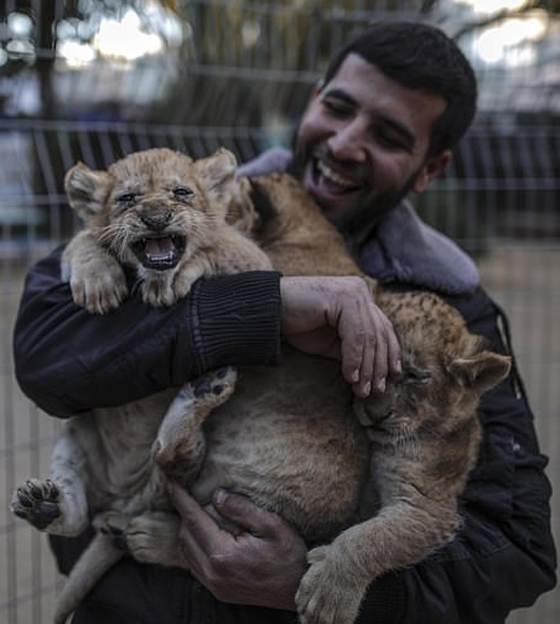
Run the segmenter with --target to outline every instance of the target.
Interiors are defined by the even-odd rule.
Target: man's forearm
[[[58,267],[60,254],[60,249],[33,268],[27,280],[14,333],[14,354],[17,378],[24,392],[43,409],[54,415],[65,417],[96,407],[119,405],[182,383],[188,379],[214,367],[227,364],[274,364],[278,358],[280,317],[279,275],[271,272],[260,272],[212,278],[197,284],[189,296],[171,308],[150,308],[133,297],[126,301],[115,311],[106,315],[92,315],[74,305],[68,285],[60,280]]]

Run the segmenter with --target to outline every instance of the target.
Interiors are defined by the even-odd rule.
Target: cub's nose
[[[155,230],[162,230],[167,226],[171,219],[172,215],[171,211],[167,210],[160,210],[152,211],[154,210],[140,213],[139,216],[140,220],[149,228]]]

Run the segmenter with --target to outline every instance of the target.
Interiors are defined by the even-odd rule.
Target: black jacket
[[[14,335],[16,374],[23,391],[45,411],[64,418],[95,407],[120,404],[180,383],[202,372],[222,364],[276,363],[279,349],[279,294],[277,273],[258,272],[197,281],[188,298],[172,309],[152,309],[132,299],[108,316],[94,317],[73,305],[68,285],[59,281],[59,249],[31,270],[26,283]],[[544,474],[546,459],[540,454],[532,421],[533,417],[517,372],[484,397],[479,412],[485,430],[479,463],[470,478],[461,505],[463,523],[453,542],[430,558],[411,568],[384,576],[370,587],[357,622],[370,624],[503,623],[510,609],[531,605],[541,593],[554,587],[556,560],[550,528],[550,486]],[[124,560],[107,573],[76,614],[75,624],[99,623],[284,624],[297,622],[294,613],[219,603],[189,574]],[[484,291],[478,288],[473,294],[445,298],[463,314],[472,332],[488,337],[495,351],[510,351],[503,337],[508,321]],[[88,539],[88,535],[76,540],[57,538],[52,541],[62,571],[67,572]]]

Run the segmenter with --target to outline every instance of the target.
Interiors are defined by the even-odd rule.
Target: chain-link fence
[[[76,226],[62,189],[63,173],[79,159],[93,167],[104,167],[131,151],[165,145],[199,157],[225,144],[243,162],[271,144],[289,144],[292,128],[330,54],[357,28],[374,19],[419,19],[437,23],[456,37],[473,62],[480,80],[480,111],[472,130],[463,142],[449,171],[416,203],[423,217],[452,236],[478,260],[486,287],[510,314],[515,348],[533,406],[543,451],[551,458],[548,475],[560,486],[560,395],[557,381],[560,377],[560,214],[557,207],[560,196],[560,85],[558,2],[490,2],[456,1],[291,0],[287,1],[214,0],[121,2],[111,0],[3,1],[0,17],[0,283],[0,462],[4,471],[0,502],[0,622],[12,624],[50,623],[58,578],[44,538],[10,516],[7,503],[15,484],[30,475],[46,475],[57,424],[24,398],[14,380],[10,337],[24,275],[29,264],[69,236]],[[549,624],[560,621],[560,593],[556,590],[542,597],[534,607],[511,615],[509,622]],[[560,542],[560,506],[554,501],[554,532]]]

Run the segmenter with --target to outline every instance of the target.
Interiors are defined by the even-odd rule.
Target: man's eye
[[[138,195],[134,193],[125,193],[121,195],[120,195],[116,198],[116,202],[120,204],[130,205],[134,205],[136,203]]]
[[[190,197],[194,195],[194,191],[188,187],[180,186],[173,189],[173,193],[177,198],[184,199]]]
[[[347,107],[345,106],[329,100],[323,100],[323,104],[326,109],[331,113],[337,116],[343,116],[347,114]]]
[[[385,132],[377,132],[377,138],[380,143],[391,149],[397,150],[400,149],[405,149],[401,139],[394,136]]]

